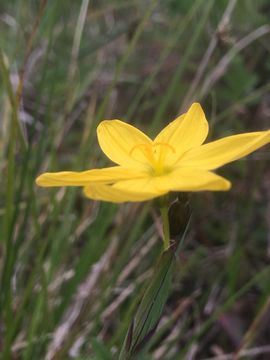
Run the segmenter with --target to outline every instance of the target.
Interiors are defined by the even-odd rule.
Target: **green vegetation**
[[[1,169],[0,210],[0,359],[38,360],[43,359],[109,360],[118,358],[136,310],[153,271],[162,246],[162,229],[156,202],[117,205],[91,201],[83,197],[79,190],[71,188],[40,189],[35,184],[35,178],[44,171],[81,170],[107,165],[96,140],[96,126],[101,120],[118,118],[130,122],[150,134],[156,133],[195,100],[201,102],[211,125],[210,139],[241,132],[270,129],[270,47],[269,0],[216,1],[158,0],[98,0],[94,1],[48,0],[0,0],[0,165]],[[239,358],[241,351],[252,358],[254,351],[258,359],[269,359],[270,348],[269,333],[266,322],[270,309],[270,179],[268,146],[245,159],[228,166],[218,172],[233,182],[232,190],[225,193],[198,193],[191,196],[192,216],[187,233],[177,253],[170,289],[167,280],[164,292],[169,295],[156,331],[148,340],[145,354],[139,354],[138,359],[226,359],[216,355],[234,353],[234,360]],[[139,307],[138,321],[144,320],[143,307],[149,306],[148,294]],[[162,311],[157,303],[155,317]],[[157,280],[163,273],[154,270]]]

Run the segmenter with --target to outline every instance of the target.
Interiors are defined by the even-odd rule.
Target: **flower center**
[[[151,167],[151,173],[155,176],[164,174],[168,172],[168,168],[167,168],[165,163],[166,157],[169,152],[175,153],[175,149],[171,145],[167,143],[157,142],[159,143],[147,144],[138,144],[133,147],[130,152],[130,156],[139,161],[143,160],[142,159],[141,155],[148,160]]]

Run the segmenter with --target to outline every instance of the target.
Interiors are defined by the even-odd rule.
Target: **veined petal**
[[[163,189],[158,187],[157,177],[147,176],[146,177],[139,179],[124,180],[122,181],[117,182],[113,185],[113,189],[126,192],[137,198],[138,198],[142,199],[140,201],[146,200],[160,196],[168,192],[167,189]],[[131,198],[130,202],[131,201],[136,201]],[[138,201],[140,200],[135,200]]]
[[[227,163],[231,162],[249,154],[266,144],[270,142],[270,129],[268,131],[245,133],[227,137],[220,139],[190,150],[181,159],[181,166],[185,166],[211,170],[211,169],[215,169]]]
[[[145,154],[143,147],[151,145],[152,141],[148,136],[136,128],[119,120],[105,120],[100,123],[97,129],[97,134],[99,143],[102,150],[107,156],[109,159],[118,164],[127,167],[141,166],[143,167],[148,166],[149,161]]]
[[[168,165],[174,164],[180,157],[183,153],[190,149],[198,146],[202,144],[206,138],[208,134],[208,123],[206,119],[205,115],[199,103],[193,103],[189,109],[188,112],[180,116],[173,121],[160,132],[154,140],[154,144],[167,144],[171,146],[159,146],[159,150],[167,153],[162,157],[165,158]]]
[[[40,175],[36,180],[36,184],[43,187],[64,186],[84,186],[89,184],[93,182],[110,183],[121,180],[128,179],[140,178],[145,176],[145,173],[136,170],[128,169],[118,166],[112,167],[100,169],[96,169],[85,171],[79,172],[61,171],[63,172],[45,173]]]
[[[211,172],[203,170],[181,168],[163,176],[147,177],[139,179],[125,180],[117,182],[110,188],[119,191],[119,194],[124,193],[127,197],[125,201],[142,201],[161,196],[171,191],[201,191],[205,190],[220,191],[230,190],[231,185],[229,181]],[[121,197],[118,201],[121,202]]]
[[[160,195],[145,191],[139,191],[139,192],[124,188],[115,187],[114,185],[100,184],[95,183],[84,187],[84,192],[85,196],[91,199],[112,202],[116,203],[129,202],[136,202],[145,201],[153,198]]]
[[[217,191],[225,191],[230,189],[231,185],[229,181],[222,177],[211,172],[203,170],[198,169],[184,168],[180,168],[166,175],[162,176],[156,178],[157,183],[156,185],[159,189],[163,189],[165,191],[202,191],[206,190]]]

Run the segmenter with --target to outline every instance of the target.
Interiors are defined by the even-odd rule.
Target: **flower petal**
[[[157,136],[154,141],[155,144],[166,144],[170,145],[173,151],[171,151],[169,147],[161,146],[159,147],[161,151],[166,151],[166,162],[170,165],[174,164],[180,157],[183,153],[192,148],[198,146],[202,144],[206,138],[208,134],[208,123],[205,117],[205,115],[199,103],[193,103],[189,109],[188,112],[180,116],[173,121],[160,132]]]
[[[109,159],[118,164],[127,167],[137,167],[141,164],[143,167],[148,166],[149,161],[146,157],[142,147],[146,144],[148,146],[152,144],[152,140],[139,130],[132,126],[119,120],[105,120],[100,123],[97,129],[97,134],[99,143],[102,150],[107,156]]]
[[[198,169],[184,168],[180,168],[164,176],[161,176],[156,179],[157,183],[156,185],[159,189],[163,189],[165,191],[202,191],[206,190],[217,191],[225,191],[230,189],[231,185],[229,181],[222,177],[211,172],[203,170]]]
[[[157,177],[148,176],[138,179],[125,180],[117,182],[112,186],[116,190],[123,191],[129,193],[131,197],[130,201],[142,201],[161,196],[168,192],[168,190],[159,187],[158,184]],[[132,197],[136,198],[138,200],[132,200]]]
[[[100,169],[96,169],[80,172],[73,172],[67,171],[51,173],[45,173],[40,175],[36,180],[36,184],[43,187],[64,186],[83,186],[87,185],[92,182],[112,183],[119,180],[139,178],[145,176],[145,173],[142,172],[124,168],[119,166]]]
[[[141,191],[137,192],[126,188],[122,189],[114,186],[115,185],[99,184],[95,183],[87,186],[84,188],[84,192],[85,196],[91,199],[112,202],[116,203],[129,202],[136,202],[145,201],[153,198],[159,196],[159,194],[148,193],[147,191]]]
[[[210,170],[215,169],[227,163],[231,162],[247,155],[270,142],[270,129],[268,131],[245,133],[227,137],[220,139],[190,150],[181,158],[181,166],[187,166]]]
[[[132,196],[128,201],[141,201],[161,196],[171,191],[205,191],[203,190],[222,191],[229,190],[231,186],[230,182],[222,177],[211,172],[198,169],[182,168],[174,171],[166,175],[151,177],[149,176],[144,178],[127,180],[120,181],[115,183],[112,188],[129,193],[131,195],[138,200],[132,200]]]

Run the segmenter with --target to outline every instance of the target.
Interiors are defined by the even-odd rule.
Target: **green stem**
[[[160,208],[161,216],[163,224],[163,245],[165,251],[169,246],[170,240],[169,217],[168,219],[168,207],[167,205]]]

